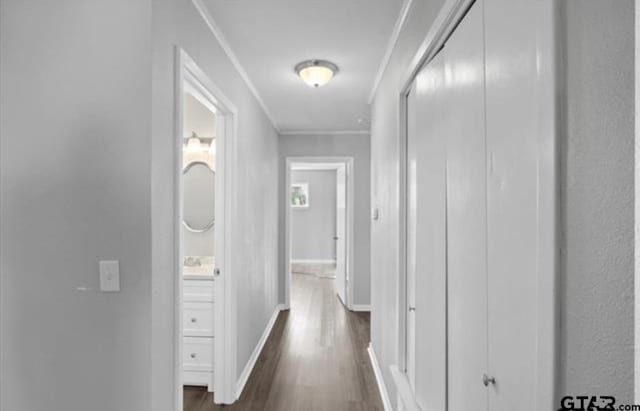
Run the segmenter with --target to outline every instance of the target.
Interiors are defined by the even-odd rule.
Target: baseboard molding
[[[385,411],[393,411],[389,397],[379,364],[373,348],[370,342],[368,349],[367,349],[371,363],[374,373]]]
[[[283,304],[276,305],[276,307],[269,321],[266,326],[264,331],[249,359],[244,369],[238,379],[236,385],[236,399],[240,398],[243,390],[262,350],[270,334],[279,314],[282,310],[286,309]]]
[[[297,259],[295,260],[291,260],[291,264],[336,264],[336,260],[323,260],[317,259],[319,260],[307,259]]]
[[[356,304],[352,304],[351,306],[351,310],[357,312],[370,312],[371,310],[371,306],[367,304],[367,305]]]

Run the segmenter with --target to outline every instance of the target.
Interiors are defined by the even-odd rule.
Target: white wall
[[[0,1],[0,143],[1,309],[1,409],[20,411],[50,410],[55,411],[130,411],[151,410],[151,368],[149,352],[151,313],[151,174],[151,1],[120,1],[70,0],[63,2],[4,0]],[[120,259],[122,292],[106,294],[98,292],[98,260]]]
[[[172,366],[166,359],[172,355],[173,324],[166,319],[172,318],[172,307],[161,304],[157,296],[168,298],[173,295],[174,271],[172,232],[173,228],[172,183],[174,88],[174,69],[175,45],[181,46],[222,90],[238,109],[237,157],[229,160],[239,165],[235,184],[241,197],[231,215],[234,225],[233,247],[236,257],[229,262],[239,288],[237,305],[238,309],[237,372],[241,372],[245,366],[277,304],[277,225],[278,143],[277,134],[254,97],[190,1],[174,0],[158,0],[153,2],[153,96],[152,211],[154,238],[159,240],[153,244],[153,338],[159,358],[154,358],[152,394],[154,411],[170,410],[173,402],[172,385],[169,376]]]
[[[370,207],[370,141],[368,135],[320,135],[316,136],[280,136],[279,183],[279,226],[284,228],[285,214],[285,177],[286,157],[292,156],[347,157],[354,157],[354,167],[353,176],[355,183],[355,198],[354,211],[355,217],[354,246],[353,303],[359,305],[370,305],[370,227],[369,223]],[[279,231],[279,268],[280,276],[279,301],[284,301],[285,250],[284,229]]]
[[[291,260],[336,260],[336,243],[333,238],[336,234],[336,208],[337,178],[335,170],[297,170],[291,172],[291,183],[307,183],[309,188],[309,208],[291,208]]]
[[[568,84],[566,104],[567,122],[567,139],[563,143],[563,238],[561,313],[561,393],[607,393],[616,397],[619,403],[633,403],[634,286],[633,267],[634,137],[634,2],[630,0],[607,2],[595,0],[572,0],[566,3],[566,45],[567,55],[566,80]]]

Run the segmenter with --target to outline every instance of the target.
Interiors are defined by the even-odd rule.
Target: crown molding
[[[370,135],[370,130],[284,130],[279,133],[280,136],[338,136],[361,135]]]
[[[246,84],[249,89],[256,99],[274,128],[279,133],[281,132],[278,126],[259,93],[244,68],[241,64],[224,36],[202,0],[192,0],[193,4],[209,28],[234,67]]]
[[[387,48],[377,73],[369,96],[368,103],[371,104],[385,72],[397,43],[401,32],[406,22],[413,0],[404,0],[400,13],[397,19],[388,43]]]

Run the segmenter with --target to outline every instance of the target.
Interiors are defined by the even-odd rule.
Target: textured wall
[[[291,183],[307,183],[309,187],[309,208],[291,208],[291,260],[336,260],[336,243],[333,238],[336,234],[336,172],[332,170],[320,170],[308,171],[299,170],[291,172]]]
[[[615,395],[620,403],[633,401],[633,305],[634,137],[634,2],[630,0],[607,2],[595,0],[571,0],[566,3],[566,30],[567,134],[562,153],[563,191],[563,252],[561,286],[561,394],[596,393]]]

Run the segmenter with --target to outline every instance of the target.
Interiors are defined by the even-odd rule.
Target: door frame
[[[539,221],[537,241],[541,246],[538,252],[538,307],[537,340],[538,344],[537,363],[538,368],[536,393],[537,407],[541,409],[554,408],[558,360],[557,342],[559,333],[557,320],[558,304],[557,300],[558,286],[558,199],[557,191],[558,171],[556,134],[540,136],[538,143],[539,150],[537,154],[538,166],[539,195],[538,210]],[[398,403],[401,409],[419,409],[414,398],[410,398],[409,382],[406,376],[406,338],[407,328],[405,311],[407,296],[406,292],[407,280],[406,243],[407,229],[406,225],[407,171],[407,97],[420,70],[433,59],[443,46],[476,0],[445,0],[431,27],[421,43],[399,84],[397,106],[399,110],[399,153],[398,158],[400,166],[399,179],[399,257],[397,299],[397,319],[398,323],[396,344],[397,364],[390,365],[391,373],[398,390]],[[552,98],[559,83],[555,78],[542,90],[546,95]],[[552,17],[550,25],[557,19],[557,5],[551,5]],[[549,59],[557,67],[558,52]],[[555,35],[554,28],[547,38],[552,40]],[[549,121],[557,126],[557,115]]]
[[[216,267],[221,272],[214,278],[214,346],[213,361],[215,365],[214,376],[214,402],[218,404],[230,404],[236,401],[236,363],[237,337],[236,288],[231,265],[234,202],[236,197],[234,180],[236,173],[235,159],[238,111],[233,103],[223,94],[221,90],[182,48],[176,46],[175,77],[174,150],[174,236],[175,268],[173,305],[175,310],[174,315],[174,339],[173,378],[176,394],[175,411],[183,411],[182,356],[183,263],[182,236],[182,178],[183,160],[182,149],[184,141],[183,132],[183,95],[187,87],[204,99],[202,103],[212,105],[216,110],[216,195],[215,203],[216,211],[216,222],[215,243]]]
[[[353,301],[354,253],[354,194],[355,190],[354,185],[355,181],[354,176],[354,157],[295,156],[289,156],[285,158],[285,175],[283,203],[285,218],[285,234],[284,239],[285,248],[284,256],[285,260],[284,309],[290,309],[290,305],[291,297],[290,293],[291,287],[291,223],[290,190],[292,165],[296,163],[314,163],[318,164],[327,163],[337,163],[344,164],[346,168],[346,175],[347,179],[346,184],[347,195],[346,206],[346,221],[347,240],[345,244],[347,248],[346,253],[346,273],[345,277],[346,285],[346,305],[349,310],[353,310],[354,306]]]

